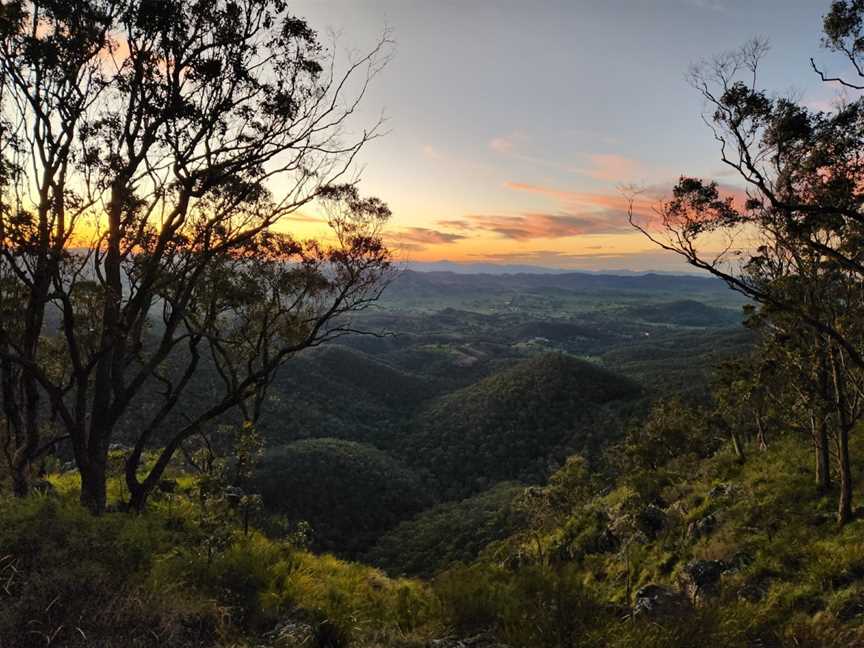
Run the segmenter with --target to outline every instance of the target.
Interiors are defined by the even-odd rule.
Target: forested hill
[[[691,275],[672,275],[653,273],[620,275],[573,272],[567,273],[485,273],[467,274],[444,271],[420,272],[404,268],[388,288],[384,301],[431,296],[443,292],[453,294],[489,291],[500,293],[515,291],[553,290],[588,292],[613,291],[647,293],[697,293],[727,301],[731,298],[728,286],[715,278]]]

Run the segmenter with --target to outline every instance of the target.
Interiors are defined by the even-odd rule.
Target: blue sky
[[[681,174],[709,176],[726,181],[715,143],[701,119],[702,99],[684,80],[689,64],[739,46],[754,36],[768,37],[772,46],[761,73],[762,85],[779,94],[795,93],[812,106],[829,107],[834,90],[820,84],[808,66],[812,55],[833,71],[844,71],[843,63],[820,47],[821,18],[830,3],[819,0],[606,0],[538,1],[492,0],[301,0],[292,7],[325,37],[329,29],[339,32],[336,53],[370,48],[386,26],[396,42],[392,60],[376,80],[359,116],[359,123],[373,123],[381,110],[386,113],[389,135],[370,144],[361,157],[363,191],[387,199],[395,213],[389,237],[402,259],[516,263],[587,269],[680,269],[677,259],[659,253],[626,226],[621,211],[620,184],[629,183],[668,187]]]

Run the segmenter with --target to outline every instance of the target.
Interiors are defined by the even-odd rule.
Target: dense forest
[[[854,72],[837,78],[810,59],[817,81],[849,92],[832,111],[817,110],[758,85],[767,47],[761,39],[696,66],[689,75],[726,165],[746,191],[684,175],[646,221],[638,192],[626,191],[630,226],[668,254],[683,257],[698,274],[505,271],[462,273],[396,264],[386,238],[390,207],[361,193],[352,175],[354,158],[382,127],[349,130],[357,107],[393,52],[389,32],[340,72],[315,30],[279,0],[100,0],[1,1],[0,12],[0,648],[74,647],[393,648],[520,648],[864,645],[864,508],[860,505],[864,414],[864,98],[864,2],[838,0],[825,9],[822,44]],[[327,235],[318,240],[295,239],[283,225],[314,203],[326,213]]]

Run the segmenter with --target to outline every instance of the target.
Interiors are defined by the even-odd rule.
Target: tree
[[[371,79],[385,62],[389,43],[386,36],[366,55],[350,62],[342,73],[306,22],[290,15],[283,0],[103,0],[26,2],[19,0],[0,3],[0,87],[3,93],[0,306],[0,367],[4,411],[11,434],[16,492],[25,493],[27,469],[44,445],[42,435],[55,424],[58,438],[69,438],[82,481],[81,501],[97,514],[105,509],[106,452],[120,425],[135,445],[127,460],[126,476],[133,506],[141,508],[180,445],[234,407],[254,422],[275,370],[297,352],[355,330],[350,315],[376,300],[390,267],[380,231],[390,212],[381,200],[361,198],[350,172],[360,147],[378,135],[380,123],[351,137],[348,127]],[[300,241],[285,231],[284,224],[316,199],[327,206],[332,235],[324,241]],[[202,367],[219,377],[209,404],[202,411],[175,413]],[[150,470],[139,476],[143,451],[156,443],[160,454]]]
[[[722,162],[736,172],[747,188],[745,197],[722,191],[716,182],[683,176],[673,190],[672,198],[659,205],[654,222],[638,222],[631,211],[631,222],[655,243],[684,257],[691,264],[720,278],[770,311],[792,319],[795,326],[808,326],[823,343],[820,362],[831,368],[835,423],[839,426],[841,493],[838,516],[844,523],[852,513],[846,495],[852,497],[847,438],[855,408],[857,373],[864,369],[864,339],[862,335],[864,260],[864,189],[860,182],[864,168],[864,99],[842,102],[831,112],[813,111],[789,98],[773,98],[758,87],[758,69],[768,45],[756,39],[741,49],[694,68],[690,79],[710,107],[706,119],[720,145]],[[864,44],[861,35],[864,2],[834,2],[823,24],[826,47],[844,55],[860,76]],[[813,67],[824,82],[857,87],[846,80],[825,75],[814,61]]]

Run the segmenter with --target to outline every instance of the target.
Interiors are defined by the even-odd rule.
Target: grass
[[[176,495],[158,497],[145,515],[113,513],[94,519],[75,503],[77,481],[72,474],[50,476],[58,494],[20,500],[0,499],[0,648],[48,646],[260,646],[299,648],[267,638],[269,631],[286,620],[306,624],[315,631],[311,646],[420,648],[435,638],[489,633],[511,648],[749,646],[864,646],[864,520],[856,520],[841,529],[833,521],[835,496],[819,494],[810,471],[811,449],[795,438],[776,438],[767,452],[753,452],[742,465],[725,450],[706,460],[684,457],[648,481],[630,475],[625,483],[581,503],[544,531],[499,542],[468,565],[455,565],[428,581],[390,577],[368,566],[310,552],[297,545],[253,531],[244,535],[227,515],[218,526],[200,507],[193,478],[180,476]],[[735,566],[723,574],[718,594],[688,613],[665,618],[629,620],[626,582],[629,573],[632,589],[652,583],[674,588],[687,561],[724,560]],[[627,528],[638,530],[638,514],[658,493],[667,518],[662,528],[612,548],[599,541],[607,525],[624,537]],[[698,538],[687,532],[688,526],[709,514],[717,520],[713,528]],[[864,440],[856,438],[855,456],[861,456]]]

